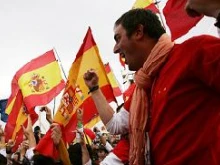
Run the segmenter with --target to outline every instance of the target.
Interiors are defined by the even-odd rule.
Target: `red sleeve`
[[[189,50],[189,51],[193,53],[191,56],[191,69],[195,76],[199,78],[203,83],[212,88],[216,91],[220,92],[220,39],[212,36],[207,36],[205,35],[201,37],[198,37],[198,39],[191,43],[191,48],[193,49]]]
[[[128,139],[126,139],[122,138],[115,147],[112,151],[124,164],[128,163],[129,155],[129,143]]]

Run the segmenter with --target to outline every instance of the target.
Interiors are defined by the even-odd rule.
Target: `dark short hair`
[[[53,160],[53,158],[46,156],[45,156],[41,154],[36,154],[32,157],[33,165],[40,165],[44,164],[51,165],[55,165],[55,160]]]
[[[76,144],[71,144],[68,149],[69,157],[70,160],[72,164],[77,165],[82,165],[82,153],[81,144],[79,143],[74,143]]]
[[[7,163],[7,158],[1,154],[0,155],[0,165],[6,165]]]
[[[40,127],[39,126],[35,126],[34,129],[35,134],[36,133],[40,132]]]
[[[128,39],[133,34],[139,25],[143,25],[144,29],[144,34],[148,35],[150,37],[158,40],[159,39],[161,35],[165,33],[165,31],[157,15],[152,12],[152,11],[144,9],[132,9],[125,13],[115,22],[115,26],[117,26],[121,24],[126,31]]]
[[[100,143],[98,150],[99,151],[105,151],[103,152],[108,153],[107,149],[102,145]]]

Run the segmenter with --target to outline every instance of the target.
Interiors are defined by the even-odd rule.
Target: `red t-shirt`
[[[152,161],[154,165],[220,165],[220,39],[209,36],[202,36],[198,37],[195,37],[179,45],[175,45],[166,64],[165,64],[156,80],[152,90],[152,100],[150,128],[151,152]]]

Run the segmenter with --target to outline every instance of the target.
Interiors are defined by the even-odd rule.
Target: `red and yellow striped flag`
[[[12,106],[11,111],[8,117],[8,120],[5,127],[5,137],[7,142],[9,139],[16,140],[15,148],[18,146],[23,139],[23,133],[21,127],[21,125],[27,126],[27,114],[30,114],[31,118],[33,123],[37,120],[38,116],[33,109],[32,109],[28,111],[24,105],[21,91],[20,89],[14,99],[13,105]]]
[[[55,96],[61,92],[65,85],[65,83],[61,76],[59,67],[54,54],[53,50],[51,50],[42,55],[23,66],[20,70],[16,72],[15,76],[13,78],[11,87],[12,91],[11,95],[9,98],[6,109],[6,113],[9,114],[7,123],[5,129],[6,139],[14,139],[18,137],[22,137],[22,132],[21,125],[26,124],[27,122],[27,113],[34,117],[32,119],[33,124],[37,120],[37,115],[34,110],[35,106],[40,105],[44,105],[50,102]]]
[[[74,138],[74,134],[73,132],[76,128],[76,122],[77,124],[76,115],[76,109],[80,107],[84,109],[83,122],[85,124],[87,123],[98,114],[97,110],[91,97],[88,93],[88,89],[84,82],[83,76],[85,72],[89,69],[94,68],[99,76],[99,86],[106,98],[110,102],[115,100],[115,96],[114,98],[113,90],[107,77],[103,63],[101,60],[97,46],[93,38],[92,33],[90,28],[89,28],[79,51],[76,56],[76,58],[71,67],[69,73],[68,79],[63,96],[61,100],[61,103],[55,116],[53,121],[64,124],[65,129],[66,137],[69,144]]]
[[[157,7],[156,8],[155,4],[153,0],[136,0],[132,8],[142,8],[150,10],[155,13],[159,13],[159,11]]]
[[[117,97],[122,95],[121,88],[120,90],[119,84],[110,66],[108,62],[106,65],[105,63],[105,68],[107,75],[108,78],[113,89],[114,96]]]
[[[50,102],[54,97],[58,95],[65,86],[65,82],[62,78],[58,62],[56,60],[53,49],[34,59],[22,67],[16,74],[16,78],[18,82],[19,88],[21,89],[25,105],[28,109],[30,109],[38,105],[44,105]]]

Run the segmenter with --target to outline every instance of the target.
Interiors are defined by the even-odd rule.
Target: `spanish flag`
[[[15,75],[18,82],[18,85],[22,92],[23,97],[25,105],[28,109],[30,109],[36,106],[48,104],[54,97],[58,95],[65,86],[65,82],[62,78],[60,70],[59,65],[55,57],[54,52],[52,49],[44,54],[34,59],[22,67]]]
[[[6,136],[6,140],[11,139],[15,140],[17,137],[21,137],[22,132],[21,129],[21,125],[25,125],[27,122],[27,114],[33,115],[32,122],[34,123],[38,117],[34,110],[35,106],[40,105],[44,105],[50,102],[64,87],[65,83],[61,76],[58,64],[55,57],[53,50],[51,50],[42,55],[23,66],[19,71],[18,70],[12,80],[12,86],[11,84],[12,91],[7,104],[6,109],[6,113],[9,114],[7,123],[5,129]]]
[[[132,8],[134,9],[135,8],[142,8],[150,10],[155,13],[159,13],[159,11],[157,7],[156,8],[155,4],[153,0],[136,0]]]
[[[107,75],[107,76],[113,89],[114,96],[117,97],[122,95],[121,88],[120,90],[119,84],[111,68],[109,63],[107,63],[105,64],[105,68]]]
[[[19,127],[23,124],[23,117],[20,116],[24,113],[20,113],[20,112],[24,112],[23,98],[21,92],[21,90],[19,90],[15,96],[13,100],[13,103],[8,103],[8,106],[10,106],[10,113],[8,117],[8,120],[5,127],[5,137],[7,142],[10,138],[11,139],[15,140],[16,132],[15,130],[17,130],[16,125],[18,123],[17,120],[17,118],[19,122],[20,120]],[[19,116],[20,118],[17,117]]]
[[[20,91],[15,75],[12,80],[11,87],[11,94],[8,100],[5,112],[8,114],[10,114],[10,112],[11,112],[15,102],[16,98],[17,94],[18,96],[19,91],[22,92]]]
[[[5,138],[7,142],[10,139],[14,140],[16,142],[14,148],[16,150],[19,144],[22,142],[23,138],[23,134],[22,130],[21,125],[24,125],[26,128],[27,122],[27,116],[29,113],[33,123],[37,120],[38,116],[35,112],[34,109],[32,109],[28,111],[25,106],[23,102],[23,98],[22,95],[21,90],[19,90],[14,100],[12,108],[10,113],[8,117],[8,120],[5,127]]]
[[[96,71],[99,76],[99,85],[108,102],[116,101],[115,96],[114,98],[113,90],[106,74],[104,65],[100,57],[98,49],[92,35],[91,29],[89,28],[80,49],[77,54],[76,58],[71,67],[69,73],[68,79],[61,101],[60,105],[54,119],[55,122],[64,124],[66,136],[68,144],[72,142],[74,138],[74,134],[73,132],[76,128],[77,121],[76,116],[76,108],[80,108],[84,109],[83,122],[84,125],[88,123],[92,119],[98,115],[95,105],[91,97],[88,93],[88,89],[84,82],[83,76],[86,71],[92,68],[96,70]]]

